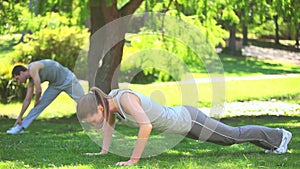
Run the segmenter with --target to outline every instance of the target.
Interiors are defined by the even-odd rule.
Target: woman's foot
[[[292,133],[284,129],[280,129],[282,130],[282,140],[280,145],[279,148],[278,148],[274,150],[265,150],[266,153],[283,154],[286,153],[288,149],[288,145],[292,137]]]

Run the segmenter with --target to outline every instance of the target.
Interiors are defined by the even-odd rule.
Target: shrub
[[[187,74],[193,72],[202,73],[206,71],[205,66],[201,58],[188,47],[175,39],[169,38],[162,38],[161,35],[142,33],[132,36],[128,36],[126,40],[131,44],[125,44],[123,58],[121,64],[121,68],[120,81],[124,82],[137,83],[151,83],[156,81],[160,82],[173,81],[180,81]],[[203,53],[199,54],[201,56],[208,55],[209,50],[207,49],[203,51],[202,49]]]
[[[25,43],[21,43],[16,46],[14,54],[15,62],[29,63],[33,61],[44,59],[52,59],[57,61],[71,70],[74,70],[75,63],[77,58],[81,51],[84,45],[87,41],[89,37],[88,33],[86,29],[83,30],[77,27],[60,27],[55,29],[47,28],[42,30],[31,35],[25,35]]]

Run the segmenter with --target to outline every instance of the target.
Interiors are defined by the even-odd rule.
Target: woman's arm
[[[108,122],[105,122],[104,125],[104,137],[102,146],[102,150],[101,150],[100,154],[106,154],[108,153],[111,140],[115,125],[115,116],[114,114],[110,114],[110,116]]]
[[[115,125],[115,116],[114,114],[110,114],[109,120],[106,122],[104,122],[104,127],[103,125],[104,131],[104,136],[102,144],[102,148],[100,152],[96,153],[85,153],[85,155],[92,156],[97,155],[101,155],[106,154],[108,153],[111,140]]]
[[[149,137],[152,130],[152,126],[149,119],[147,115],[141,107],[139,98],[135,95],[130,93],[126,93],[121,96],[121,100],[120,100],[122,108],[128,113],[131,114],[136,121],[139,126],[139,130],[138,137],[136,144],[131,156],[130,160],[123,162],[118,162],[117,165],[132,165],[138,162],[142,154],[147,143]]]

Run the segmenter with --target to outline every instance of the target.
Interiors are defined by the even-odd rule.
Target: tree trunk
[[[109,93],[111,89],[118,88],[118,82],[119,66],[122,58],[125,35],[127,29],[127,25],[131,17],[130,15],[139,7],[143,0],[131,0],[120,9],[118,11],[117,4],[117,0],[90,0],[89,3],[91,15],[91,33],[89,54],[88,58],[89,70],[89,87],[96,86],[98,87],[106,93]]]
[[[235,24],[231,26],[230,27],[230,33],[229,44],[230,54],[234,55],[236,50],[236,35],[235,37],[236,31],[236,26]]]
[[[300,44],[299,45],[299,40],[300,32],[299,34],[300,28],[300,23],[298,23],[296,28],[295,41],[296,41],[295,46],[298,48]]]
[[[280,44],[279,39],[279,30],[278,19],[278,15],[276,15],[272,18],[274,19],[275,27],[275,42],[276,44]]]
[[[96,75],[96,79],[95,86],[100,88],[103,92],[108,93],[113,89],[119,88],[118,83],[118,77],[120,69],[120,64],[123,52],[124,41],[121,41],[107,53],[105,55]]]
[[[96,71],[99,67],[99,63],[101,56],[101,47],[102,49],[104,44],[98,42],[97,39],[101,39],[97,33],[96,35],[96,31],[100,29],[105,23],[103,19],[98,19],[103,17],[102,13],[104,12],[101,10],[100,3],[92,0],[90,0],[89,5],[91,17],[90,15],[90,29],[91,33],[89,50],[88,57],[88,74],[89,88],[95,86],[95,79]]]
[[[243,25],[243,44],[245,47],[248,43],[248,28],[246,24],[244,22]]]

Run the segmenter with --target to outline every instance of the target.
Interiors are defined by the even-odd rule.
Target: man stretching
[[[19,65],[14,67],[12,71],[12,77],[17,81],[21,83],[26,83],[27,79],[29,79],[26,96],[23,103],[22,108],[18,117],[13,127],[7,130],[7,134],[22,134],[24,131],[32,122],[62,91],[66,92],[71,98],[77,102],[80,97],[84,95],[84,91],[82,87],[79,83],[75,75],[67,68],[63,66],[57,62],[49,59],[46,59],[33,62],[28,65],[28,70],[26,67]],[[31,102],[34,92],[35,87],[35,100],[34,107],[30,111],[26,117],[22,120],[23,116]],[[41,83],[46,82],[44,81],[49,81],[49,86],[42,95]]]

